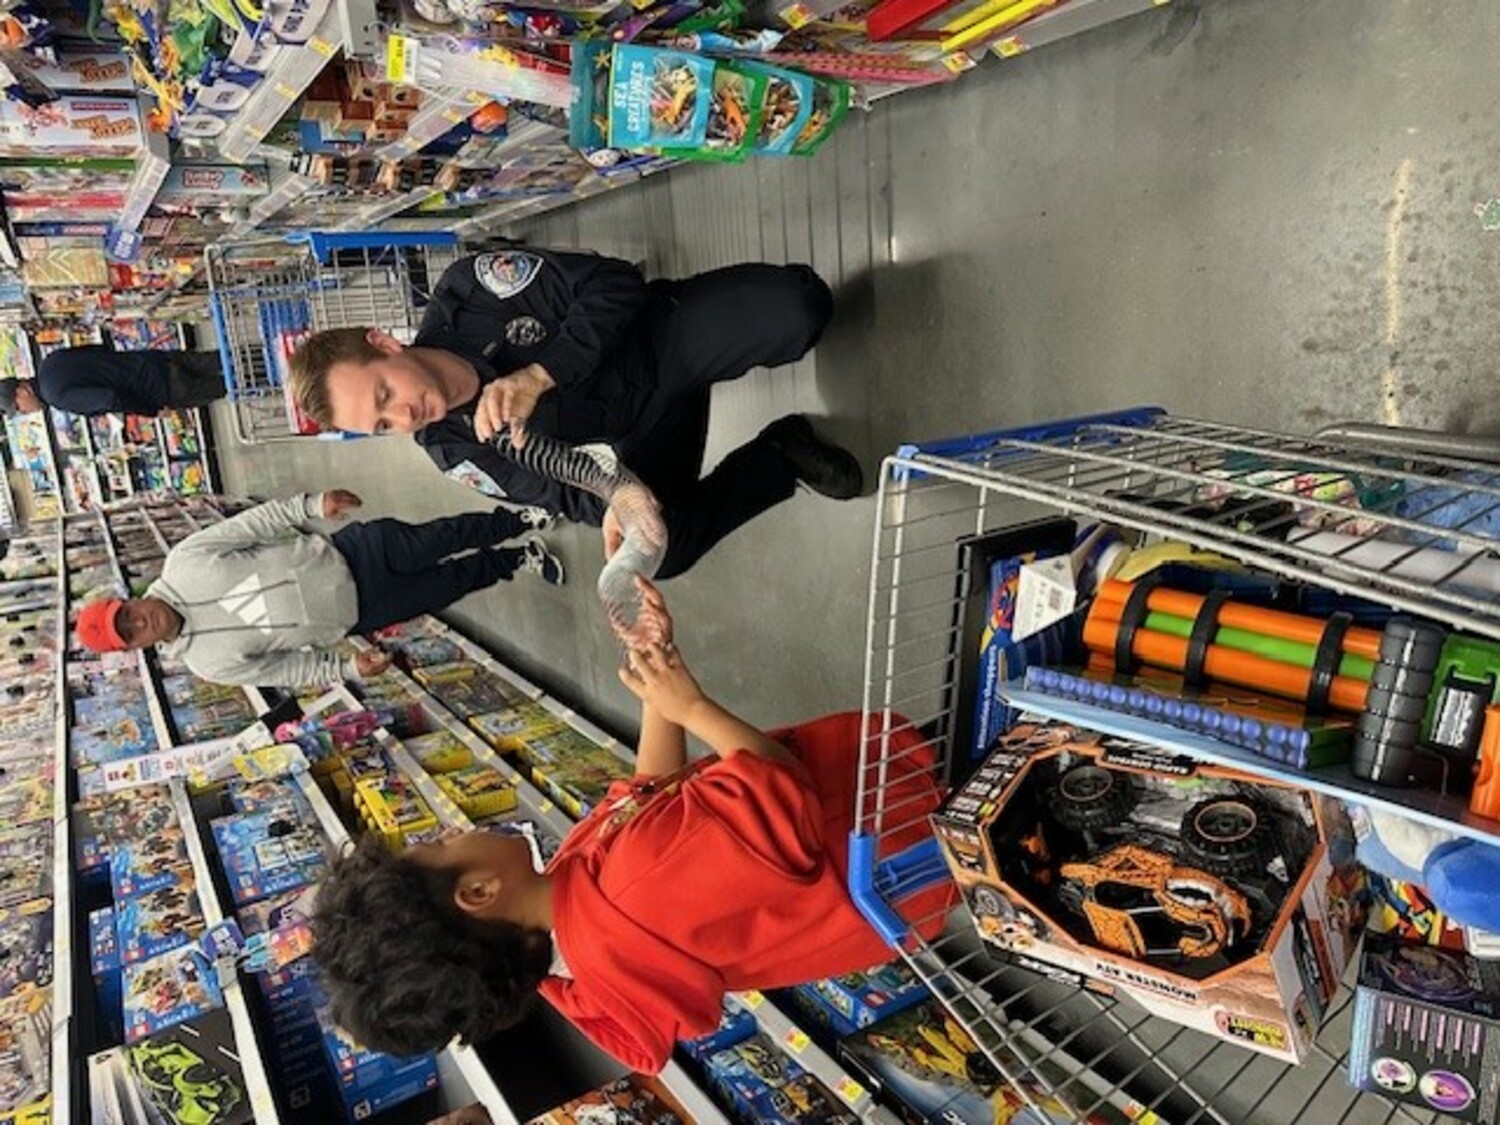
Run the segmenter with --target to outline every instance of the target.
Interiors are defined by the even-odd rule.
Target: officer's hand
[[[492,1119],[489,1113],[482,1105],[476,1103],[432,1120],[427,1125],[492,1125]]]
[[[532,363],[487,385],[481,395],[475,411],[474,426],[476,436],[482,441],[491,441],[505,425],[510,427],[512,441],[516,448],[524,448],[527,423],[540,397],[555,386],[554,380],[540,364]]]
[[[360,678],[375,676],[385,671],[391,665],[391,658],[389,654],[376,649],[365,649],[356,653],[354,660],[356,670]]]
[[[635,583],[640,594],[641,602],[635,633],[668,650],[673,649],[674,633],[673,621],[663,596],[658,588],[648,579],[637,575]]]
[[[343,513],[349,510],[361,507],[363,502],[358,495],[348,490],[340,489],[333,489],[324,492],[322,502],[323,514],[326,519],[337,519],[342,517]]]

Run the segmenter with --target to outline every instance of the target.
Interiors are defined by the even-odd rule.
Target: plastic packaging
[[[632,648],[661,639],[642,629],[640,621],[641,597],[635,578],[655,576],[666,553],[667,531],[654,496],[617,458],[606,445],[572,446],[544,435],[528,434],[524,447],[514,447],[507,428],[494,441],[500,453],[542,476],[589,492],[608,502],[623,531],[623,543],[602,569],[597,586],[610,626],[623,643]]]

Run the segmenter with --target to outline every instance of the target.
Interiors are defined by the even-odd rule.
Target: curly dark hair
[[[442,1049],[456,1036],[472,1043],[515,1024],[525,1015],[551,963],[551,942],[549,933],[504,922],[479,922],[465,917],[453,902],[454,876],[424,868],[408,858],[391,852],[376,835],[368,834],[332,865],[317,893],[313,915],[314,955],[331,1000],[333,1019],[366,1048],[401,1057]]]

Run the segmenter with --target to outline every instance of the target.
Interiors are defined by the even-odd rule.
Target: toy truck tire
[[[1128,774],[1093,763],[1089,762],[1070,767],[1058,777],[1050,806],[1051,815],[1063,827],[1074,831],[1085,832],[1111,827],[1123,822],[1135,806],[1138,796],[1135,786]]]
[[[1179,838],[1186,859],[1209,872],[1218,876],[1251,874],[1263,869],[1276,853],[1273,825],[1265,810],[1254,802],[1238,796],[1222,796],[1201,801],[1192,806],[1183,817]]]

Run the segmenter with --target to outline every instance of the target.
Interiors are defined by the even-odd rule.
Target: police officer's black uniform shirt
[[[160,351],[118,351],[103,345],[88,345],[57,350],[43,358],[38,368],[35,384],[37,395],[45,404],[75,414],[89,416],[110,413],[153,415],[169,405],[170,390],[167,375],[168,362]]]
[[[656,383],[645,323],[647,285],[631,263],[598,255],[516,249],[476,255],[458,260],[441,277],[413,345],[446,349],[473,362],[484,385],[534,362],[544,367],[557,385],[539,399],[526,429],[576,444],[616,440],[628,433]],[[541,506],[579,522],[600,523],[606,506],[598,498],[534,474],[475,438],[473,425],[474,401],[451,409],[443,420],[423,428],[415,437],[445,474],[486,494],[515,503]]]

